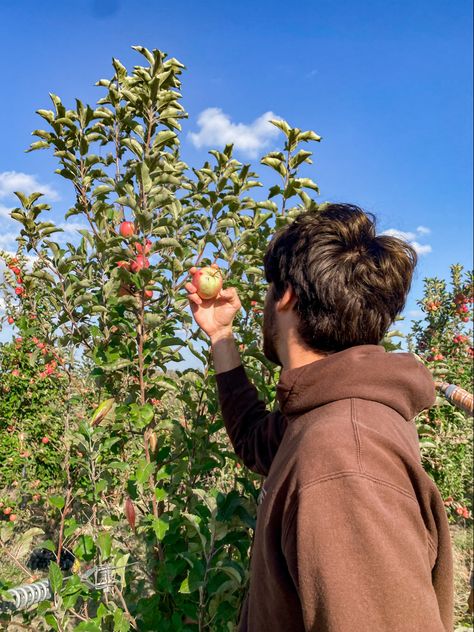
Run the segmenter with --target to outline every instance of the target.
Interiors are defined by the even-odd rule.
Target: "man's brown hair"
[[[282,297],[287,286],[291,285],[297,297],[295,309],[299,318],[298,332],[303,341],[312,349],[324,351],[338,351],[361,344],[380,344],[395,318],[404,308],[418,258],[415,250],[409,243],[395,237],[382,235],[375,236],[375,216],[354,205],[346,204],[327,204],[320,210],[301,213],[290,225],[277,231],[268,246],[264,259],[265,278],[273,287],[273,295],[276,301]]]

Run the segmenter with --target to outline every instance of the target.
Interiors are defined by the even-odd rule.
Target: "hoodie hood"
[[[407,420],[411,420],[423,410],[431,407],[436,399],[434,382],[430,372],[413,354],[387,352],[382,345],[360,345],[340,351],[322,359],[294,369],[282,370],[277,388],[277,396],[281,411],[286,415],[300,415],[317,407],[339,400],[350,398],[358,398],[381,403],[392,408]]]

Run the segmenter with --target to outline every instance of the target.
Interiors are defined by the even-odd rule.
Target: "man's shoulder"
[[[293,436],[289,435],[288,456],[293,461],[299,484],[304,485],[309,481],[341,471],[368,472],[376,476],[390,472],[397,480],[403,470],[400,463],[410,461],[414,467],[419,464],[419,450],[416,430],[394,410],[377,402],[355,398],[349,398],[318,407],[296,420]]]

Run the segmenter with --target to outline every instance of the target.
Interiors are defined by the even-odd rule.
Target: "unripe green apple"
[[[215,267],[203,267],[195,272],[192,278],[192,283],[197,289],[197,294],[204,300],[215,298],[219,293],[222,288],[223,280],[222,275],[219,269]]]

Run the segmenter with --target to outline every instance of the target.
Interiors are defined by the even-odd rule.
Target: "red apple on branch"
[[[135,273],[142,269],[147,268],[151,265],[148,259],[142,255],[138,255],[130,264],[130,269],[132,273]]]
[[[136,252],[142,255],[147,255],[149,254],[151,250],[152,242],[148,239],[147,238],[144,245],[138,241],[135,245]]]
[[[197,294],[204,300],[215,298],[219,293],[222,288],[223,280],[222,275],[217,266],[213,265],[214,266],[208,266],[197,270],[192,277],[192,283],[197,289]]]
[[[121,236],[125,238],[131,237],[131,236],[135,234],[135,227],[133,223],[131,222],[125,221],[120,224],[119,231]]]

